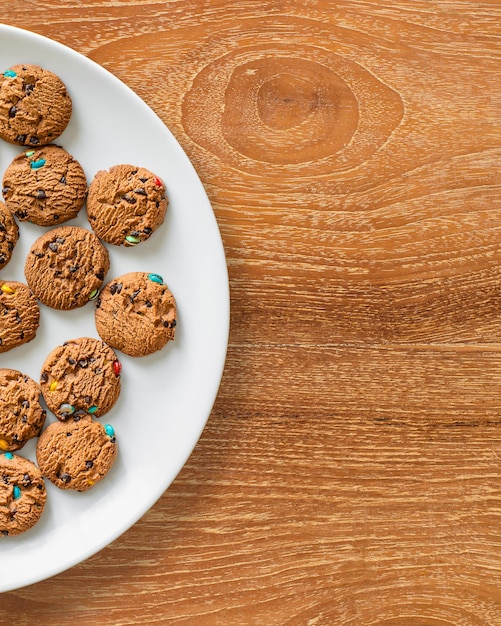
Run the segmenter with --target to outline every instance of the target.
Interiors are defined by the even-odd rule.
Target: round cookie
[[[30,341],[35,337],[40,322],[40,312],[38,303],[28,286],[23,283],[15,281],[0,281],[0,353],[5,352]]]
[[[163,223],[167,207],[168,201],[164,184],[156,175],[144,168],[125,164],[112,166],[108,171],[101,170],[97,173],[90,185],[87,201],[87,212],[89,221],[94,231],[100,239],[114,245],[134,246],[149,238],[154,231]]]
[[[80,307],[98,296],[100,287],[109,268],[109,256],[106,249],[93,232],[77,226],[61,226],[47,232],[34,242],[25,262],[25,274],[28,284],[37,298],[44,304],[52,308],[66,310]]]
[[[46,412],[42,407],[40,401],[40,388],[36,382],[26,375],[17,370],[4,368],[0,370],[0,451],[13,451],[22,448],[29,439],[38,436],[45,422]]]
[[[40,519],[46,502],[46,491],[45,484],[40,471],[29,459],[7,452],[0,455],[0,535],[11,536],[20,534],[32,528]]]
[[[10,211],[4,203],[0,202],[0,269],[6,266],[10,260],[15,246],[19,237],[19,229]]]
[[[107,344],[131,356],[145,356],[163,348],[168,341],[174,339],[176,323],[176,303],[174,297],[158,274],[139,272],[125,274],[110,282],[104,287],[96,304],[95,320],[98,333]]]
[[[62,147],[54,145],[48,145],[37,149],[30,149],[16,156],[7,168],[4,174],[2,192],[8,209],[21,221],[29,221],[41,226],[52,226],[75,218],[83,206],[87,191],[87,184],[85,174],[80,164]]]
[[[113,428],[109,425],[103,425],[88,416],[81,417],[75,416],[63,422],[59,421],[50,424],[42,433],[37,443],[36,456],[42,475],[61,489],[72,489],[78,491],[86,491],[103,478],[111,468],[117,456],[117,446]]]
[[[0,137],[9,142],[21,145],[32,146],[39,146],[49,143],[58,137],[65,129],[70,119],[72,111],[72,101],[62,80],[55,74],[39,66],[31,64],[19,64],[11,67],[0,74]]]
[[[47,406],[60,420],[65,420],[72,415],[87,413],[99,418],[113,407],[120,393],[121,385],[120,381],[121,365],[114,351],[102,341],[87,336],[68,341],[52,350],[43,364],[40,380],[40,387]]]

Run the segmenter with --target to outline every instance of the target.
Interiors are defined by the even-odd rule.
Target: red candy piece
[[[160,178],[156,177],[154,177],[153,181],[156,186],[162,187],[163,185],[163,183]]]
[[[114,373],[117,377],[120,376],[121,370],[122,372],[122,367],[121,363],[117,360],[115,360],[112,365],[113,371]]]

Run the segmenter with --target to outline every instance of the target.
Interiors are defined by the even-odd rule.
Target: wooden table
[[[226,250],[232,298],[231,333],[226,367],[217,402],[197,447],[173,485],[143,519],[106,549],[65,573],[0,597],[0,625],[170,625],[495,626],[501,624],[501,173],[501,2],[414,0],[391,2],[371,0],[170,0],[13,2],[0,0],[1,20],[56,39],[97,61],[134,89],[174,133],[196,167],[212,202]]]

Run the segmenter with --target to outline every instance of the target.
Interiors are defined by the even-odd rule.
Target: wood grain
[[[99,554],[55,578],[0,596],[0,624],[114,624],[373,626],[501,626],[501,479],[499,469],[501,434],[501,292],[500,288],[501,182],[501,5],[497,2],[411,0],[390,3],[365,0],[252,1],[193,0],[68,3],[64,1],[0,2],[4,21],[57,39],[94,59],[127,83],[159,114],[189,155],[210,196],[227,253],[232,301],[230,344],[221,390],[201,441],[171,488],[140,522]]]

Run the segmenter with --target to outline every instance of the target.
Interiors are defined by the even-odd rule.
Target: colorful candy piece
[[[4,439],[0,439],[0,450],[7,450],[9,446],[8,442]]]
[[[69,415],[73,414],[75,411],[75,407],[72,405],[68,403],[64,403],[60,405],[60,411]]]
[[[46,162],[46,160],[44,159],[38,159],[40,160],[32,161],[30,166],[31,166],[32,169],[38,169],[44,166]]]
[[[14,486],[13,489],[13,499],[16,500],[20,498],[21,496],[21,491],[19,487],[18,486]]]
[[[35,150],[30,150],[25,153],[25,154],[28,158],[33,156],[35,154]]]
[[[141,239],[139,237],[131,235],[127,235],[125,238],[128,243],[132,245],[136,245],[136,244],[140,243]]]
[[[94,300],[98,298],[100,291],[99,289],[95,289],[90,293],[89,298],[89,300]]]
[[[163,285],[163,277],[157,274],[151,273],[147,275],[149,280],[158,284]]]
[[[53,381],[50,385],[49,387],[49,391],[53,392],[54,391],[57,389],[57,381]]]
[[[13,454],[9,452],[5,452],[4,456],[9,460],[12,460],[14,458]]]
[[[17,76],[16,72],[12,70],[9,69],[5,71],[3,75],[5,76],[3,77],[8,77],[12,78]]]
[[[110,437],[114,437],[115,433],[114,428],[109,424],[107,424],[104,426],[106,434]]]
[[[98,406],[94,405],[87,409],[87,413],[91,414],[95,414],[97,412],[98,408]]]
[[[122,366],[120,362],[121,361],[115,360],[112,364],[112,368],[114,373],[116,377],[120,376],[122,370]]]
[[[154,177],[153,181],[156,186],[161,187],[163,186],[163,184],[162,180],[158,177]]]
[[[0,289],[1,289],[1,291],[7,294],[11,295],[15,294],[15,292],[9,285],[5,284],[3,284]]]

